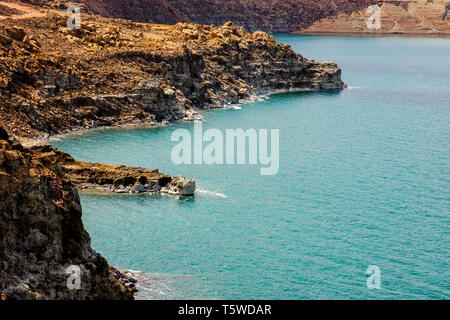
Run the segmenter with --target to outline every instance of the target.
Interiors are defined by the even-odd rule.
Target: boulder
[[[173,177],[172,179],[167,186],[161,189],[161,193],[166,193],[171,195],[188,196],[193,196],[195,192],[196,188],[196,183],[195,179],[187,179],[184,177],[180,175]]]

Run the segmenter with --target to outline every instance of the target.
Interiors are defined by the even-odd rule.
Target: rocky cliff
[[[58,163],[42,156],[42,154],[25,149],[18,143],[11,140],[4,129],[0,127],[0,291],[8,300],[25,299],[132,299],[135,291],[133,281],[108,265],[105,259],[90,247],[90,239],[81,222],[81,208],[77,191],[71,181],[66,177]],[[80,271],[80,289],[67,286],[69,275],[67,271],[70,266],[77,266]]]
[[[6,129],[0,128],[0,292],[8,299],[133,299],[134,282],[113,268],[90,247],[90,239],[82,224],[77,188],[114,192],[164,192],[177,195],[191,195],[195,190],[195,181],[178,176],[172,178],[155,170],[81,162],[49,146],[32,140],[74,130],[106,126],[155,126],[179,119],[192,120],[199,109],[220,107],[227,103],[234,103],[258,94],[279,90],[342,89],[341,70],[333,63],[319,63],[294,53],[290,47],[276,42],[272,36],[262,32],[249,33],[229,22],[220,27],[180,23],[174,26],[139,24],[124,20],[84,15],[81,29],[71,30],[67,28],[68,14],[57,7],[52,8],[13,6],[2,3],[7,9],[1,9],[5,14],[0,20],[0,125]],[[67,287],[68,271],[73,266],[80,269],[81,287],[78,291]],[[28,142],[25,147],[10,136]]]
[[[363,9],[349,14],[341,13],[336,16],[318,21],[308,28],[301,30],[302,33],[394,33],[417,34],[450,34],[450,0],[411,0],[395,1],[389,0],[387,1],[379,1],[378,5],[381,9],[380,29],[369,29],[367,26],[367,20],[373,13]]]
[[[125,18],[133,21],[169,24],[175,24],[179,22],[191,22],[203,24],[223,25],[226,21],[231,21],[251,32],[259,30],[272,33],[294,32],[307,33],[400,33],[423,34],[431,33],[450,34],[449,16],[450,4],[449,0],[283,0],[233,0],[229,1],[213,0],[76,0],[82,7],[83,12],[95,13],[103,16]],[[382,28],[374,30],[367,28],[367,19],[373,14],[367,12],[367,8],[374,3],[382,7]],[[54,8],[63,8],[67,6],[65,1],[57,0],[53,1],[39,0],[21,0],[26,2]]]
[[[83,128],[130,125],[153,126],[180,119],[194,119],[198,109],[220,107],[228,103],[235,103],[257,94],[279,90],[308,89],[342,89],[341,70],[333,63],[319,63],[297,54],[287,45],[277,43],[272,36],[262,32],[249,33],[231,23],[218,27],[179,23],[175,26],[138,24],[123,20],[84,15],[81,29],[69,30],[66,26],[68,16],[65,12],[54,10],[40,10],[44,16],[30,19],[0,21],[0,121],[14,136],[41,137]]]
[[[80,2],[86,5],[86,10],[108,17],[116,17],[128,19],[133,21],[166,24],[175,24],[179,22],[191,22],[201,24],[221,26],[227,21],[231,21],[251,32],[262,31],[273,33],[290,32],[305,28],[320,19],[335,15],[340,12],[349,13],[366,7],[374,1],[368,0],[230,0],[226,1],[220,0],[75,0],[71,2]],[[57,7],[61,5],[55,1],[35,0],[25,0],[28,2],[42,4],[46,2],[53,7]]]

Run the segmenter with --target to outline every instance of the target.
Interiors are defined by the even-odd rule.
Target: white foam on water
[[[208,285],[204,286],[205,285],[202,280],[191,275],[183,274],[151,273],[145,273],[140,271],[130,270],[123,270],[122,272],[129,275],[136,280],[136,288],[138,291],[135,295],[135,300],[170,300],[183,299],[191,293],[191,291],[195,291],[198,296],[203,298],[210,299],[218,298],[213,295],[210,295],[207,289]],[[200,284],[203,283],[203,285],[196,289],[194,287],[195,284]]]
[[[200,194],[204,194],[205,195],[218,197],[223,198],[227,198],[229,197],[221,193],[205,190],[199,189],[198,189],[195,191]]]

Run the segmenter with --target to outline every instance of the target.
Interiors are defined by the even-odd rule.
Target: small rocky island
[[[228,103],[236,103],[260,94],[283,90],[301,90],[342,89],[341,70],[333,63],[319,63],[295,53],[288,45],[277,43],[273,37],[263,32],[248,33],[230,22],[220,27],[181,23],[173,26],[134,23],[127,20],[106,18],[83,14],[81,29],[69,30],[66,26],[68,14],[62,10],[15,6],[14,10],[27,12],[28,18],[22,19],[14,12],[10,12],[12,19],[0,19],[0,289],[7,299],[133,299],[134,281],[108,265],[105,259],[90,248],[90,239],[82,224],[78,189],[124,193],[163,192],[176,195],[192,195],[195,190],[195,180],[168,176],[157,170],[81,162],[43,142],[53,135],[100,127],[138,126],[155,127],[179,120],[192,120],[200,109],[219,108]],[[81,290],[68,290],[66,269],[72,265],[80,266],[82,278]]]

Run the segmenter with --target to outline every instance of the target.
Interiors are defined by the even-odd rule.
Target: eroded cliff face
[[[369,29],[367,26],[367,20],[373,13],[363,9],[352,13],[352,14],[341,13],[336,16],[318,21],[308,28],[301,30],[302,33],[394,33],[417,34],[450,34],[450,1],[446,0],[413,0],[393,1],[390,0],[386,1],[379,1],[378,4],[381,9],[381,21],[379,29]]]
[[[195,179],[187,179],[181,176],[177,176],[173,177],[160,173],[158,169],[148,169],[136,167],[77,161],[68,154],[61,151],[44,142],[35,142],[27,148],[31,154],[40,161],[50,166],[58,167],[71,181],[79,190],[112,193],[128,193],[132,194],[145,193],[167,193],[177,196],[193,196],[195,191],[196,185]]]
[[[108,265],[105,259],[90,247],[90,239],[81,222],[81,209],[78,193],[71,181],[66,177],[58,163],[35,152],[25,149],[18,143],[10,140],[5,130],[0,127],[0,293],[5,294],[7,299],[132,299],[135,290],[133,282],[118,271]],[[67,282],[70,275],[66,273],[68,267],[73,265],[79,267],[81,272],[81,290],[69,289]]]
[[[272,36],[262,32],[248,33],[230,22],[220,27],[179,23],[175,26],[139,24],[128,21],[84,15],[81,29],[72,31],[66,28],[67,16],[65,12],[53,10],[42,10],[46,17],[11,21],[7,19],[0,23],[0,68],[0,120],[13,135],[25,137],[43,137],[76,129],[93,128],[103,126],[154,126],[171,121],[182,119],[188,120],[195,119],[198,109],[220,107],[228,103],[235,103],[258,94],[280,90],[303,89],[307,90],[330,89],[342,89],[345,85],[341,79],[341,70],[333,63],[319,63],[297,54],[287,45],[277,43]]]
[[[103,16],[129,19],[133,21],[166,24],[175,24],[179,22],[191,22],[201,24],[221,26],[228,21],[232,21],[236,24],[243,27],[249,32],[262,31],[271,33],[292,32],[309,26],[316,21],[323,18],[335,15],[340,12],[349,13],[366,7],[375,1],[371,0],[230,0],[226,1],[220,0],[74,0],[86,5],[86,10]],[[45,5],[60,7],[65,2],[59,1],[29,0],[24,1],[41,5],[46,2],[51,2]]]

